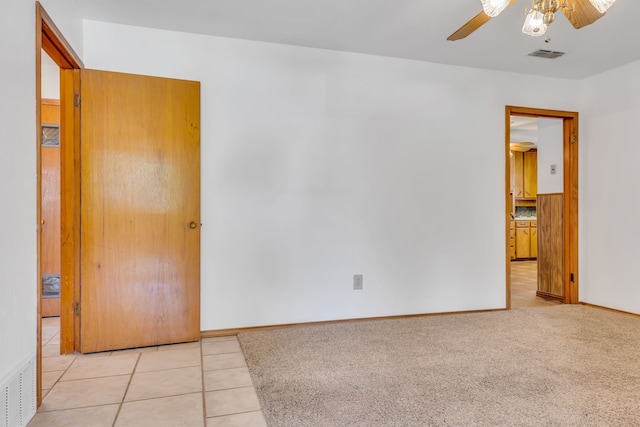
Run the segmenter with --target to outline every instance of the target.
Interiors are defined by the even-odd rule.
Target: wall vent
[[[0,427],[25,427],[36,412],[36,398],[35,357],[32,357],[3,379],[0,383]]]
[[[528,56],[538,57],[543,58],[551,59],[555,59],[564,55],[566,54],[564,52],[539,49],[528,54]]]

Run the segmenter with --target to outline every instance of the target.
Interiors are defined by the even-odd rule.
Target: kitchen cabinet
[[[535,199],[537,196],[537,151],[520,152],[513,152],[512,172],[513,190],[514,197],[517,199]]]
[[[510,259],[512,260],[516,258],[516,253],[515,242],[516,238],[515,233],[515,221],[511,219],[510,224],[509,246],[510,250]]]
[[[530,257],[533,258],[537,258],[537,228],[532,225],[530,228]]]
[[[529,151],[524,153],[523,170],[523,182],[524,198],[531,198],[535,199],[537,196],[537,151]]]
[[[515,259],[522,259],[537,258],[537,232],[536,221],[516,221],[515,244]]]

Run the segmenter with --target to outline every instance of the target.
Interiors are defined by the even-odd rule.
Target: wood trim
[[[576,112],[574,120],[564,120],[564,214],[565,222],[564,253],[565,297],[564,302],[568,304],[575,304],[579,302],[578,283],[579,283],[578,270],[578,116]]]
[[[36,407],[40,407],[42,400],[42,311],[41,303],[42,291],[41,280],[42,274],[40,262],[41,258],[41,238],[42,230],[41,223],[42,219],[41,198],[41,147],[42,143],[41,120],[41,99],[42,89],[41,85],[42,77],[41,66],[42,56],[42,9],[39,3],[36,1],[36,24],[35,69],[36,109],[36,173],[37,177],[36,190],[36,206],[37,248],[37,272],[36,277],[37,299],[36,309],[37,323],[36,379]]]
[[[620,314],[632,316],[638,318],[640,318],[640,314],[621,310],[593,304],[582,302],[578,304],[585,306],[595,308],[612,312]]]
[[[511,194],[511,178],[510,135],[510,126],[511,128],[510,117],[511,114],[508,105],[505,109],[505,184],[505,248],[506,270],[506,301],[505,306],[507,310],[511,310],[511,249],[510,249],[512,209],[514,204],[514,198]]]
[[[36,20],[37,30],[41,33],[36,35],[40,43],[40,48],[44,49],[47,53],[60,68],[67,69],[72,69],[83,68],[84,66],[81,60],[48,14],[44,9],[39,1],[36,1]]]
[[[578,143],[579,113],[559,110],[541,109],[517,106],[506,106],[505,122],[506,194],[507,213],[505,222],[507,231],[505,245],[507,253],[506,260],[506,284],[507,308],[510,308],[511,290],[509,243],[509,205],[511,197],[509,193],[510,173],[509,151],[510,135],[510,115],[563,119],[563,129],[564,203],[563,207],[564,213],[564,250],[563,261],[565,294],[563,303],[576,305],[579,301],[578,259]]]
[[[59,106],[60,104],[60,100],[52,99],[48,99],[44,98],[42,99],[41,100],[41,104],[46,105]]]
[[[42,51],[46,52],[61,69],[61,119],[60,123],[61,137],[61,170],[66,161],[67,175],[71,167],[74,177],[79,169],[79,159],[76,155],[77,149],[71,155],[67,149],[79,146],[80,122],[80,110],[74,107],[74,94],[79,93],[80,81],[79,69],[85,66],[40,3],[36,1],[35,5],[36,43],[35,48],[36,62],[36,140],[37,194],[36,215],[38,227],[37,240],[37,278],[41,277],[40,257],[41,245],[41,184],[40,167],[41,161],[39,148],[41,144],[41,103],[42,89],[41,85]],[[78,321],[73,314],[71,301],[79,294],[79,248],[77,244],[80,240],[75,240],[80,228],[79,216],[65,217],[65,212],[69,211],[67,194],[68,189],[72,188],[75,195],[79,184],[79,180],[71,182],[69,175],[61,178],[61,217],[63,232],[67,232],[63,237],[61,253],[62,258],[61,285],[61,340],[60,349],[62,354],[73,353],[75,348],[74,337],[79,336]],[[37,343],[36,366],[36,401],[38,408],[42,402],[42,357],[41,284],[38,278],[37,289]],[[73,285],[69,293],[69,282]],[[73,196],[72,201],[79,204]],[[68,70],[70,74],[64,74]]]
[[[241,332],[249,332],[254,331],[278,329],[302,326],[315,326],[329,324],[339,324],[355,322],[404,319],[426,317],[452,315],[480,313],[500,312],[506,309],[490,309],[488,310],[477,310],[449,312],[431,313],[376,317],[360,318],[334,320],[326,321],[308,322],[284,324],[271,325],[226,329],[202,331],[201,338],[210,338],[236,335]]]
[[[79,318],[74,315],[73,305],[79,301],[80,295],[80,159],[80,109],[74,105],[74,97],[80,90],[80,71],[75,69],[62,69],[61,74],[61,237],[61,339],[60,345],[62,354],[70,354],[80,348],[79,341]]]

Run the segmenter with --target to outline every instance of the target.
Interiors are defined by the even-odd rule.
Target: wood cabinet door
[[[537,195],[537,151],[529,151],[524,153],[524,157],[523,161],[524,165],[524,198],[535,198]]]
[[[514,152],[513,171],[514,179],[514,189],[513,193],[516,198],[520,198],[524,197],[524,152]]]
[[[537,241],[537,228],[530,228],[530,257],[533,258],[537,258],[537,246],[538,248]]]
[[[529,228],[516,228],[516,258],[520,259],[521,258],[530,258],[530,241]]]
[[[81,77],[81,283],[80,348],[83,353],[199,340],[200,331],[200,84],[195,82],[82,69]]]

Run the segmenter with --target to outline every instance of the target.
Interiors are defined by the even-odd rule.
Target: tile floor
[[[537,307],[562,304],[559,300],[540,297],[536,295],[537,285],[537,261],[511,261],[511,308],[528,307]]]
[[[224,427],[255,427],[266,426],[245,360],[236,337],[206,338],[199,342],[84,355],[59,355],[59,318],[45,318],[43,322],[43,404],[27,427],[143,427],[147,426]]]
[[[45,318],[42,325],[43,345],[43,404],[27,427],[144,427],[148,426],[225,427],[260,427],[266,425],[238,340],[234,337],[206,338],[199,342],[84,355],[59,355],[59,318]],[[537,278],[537,261],[519,261],[511,263],[512,285],[512,308],[556,305],[559,301],[536,296]]]

